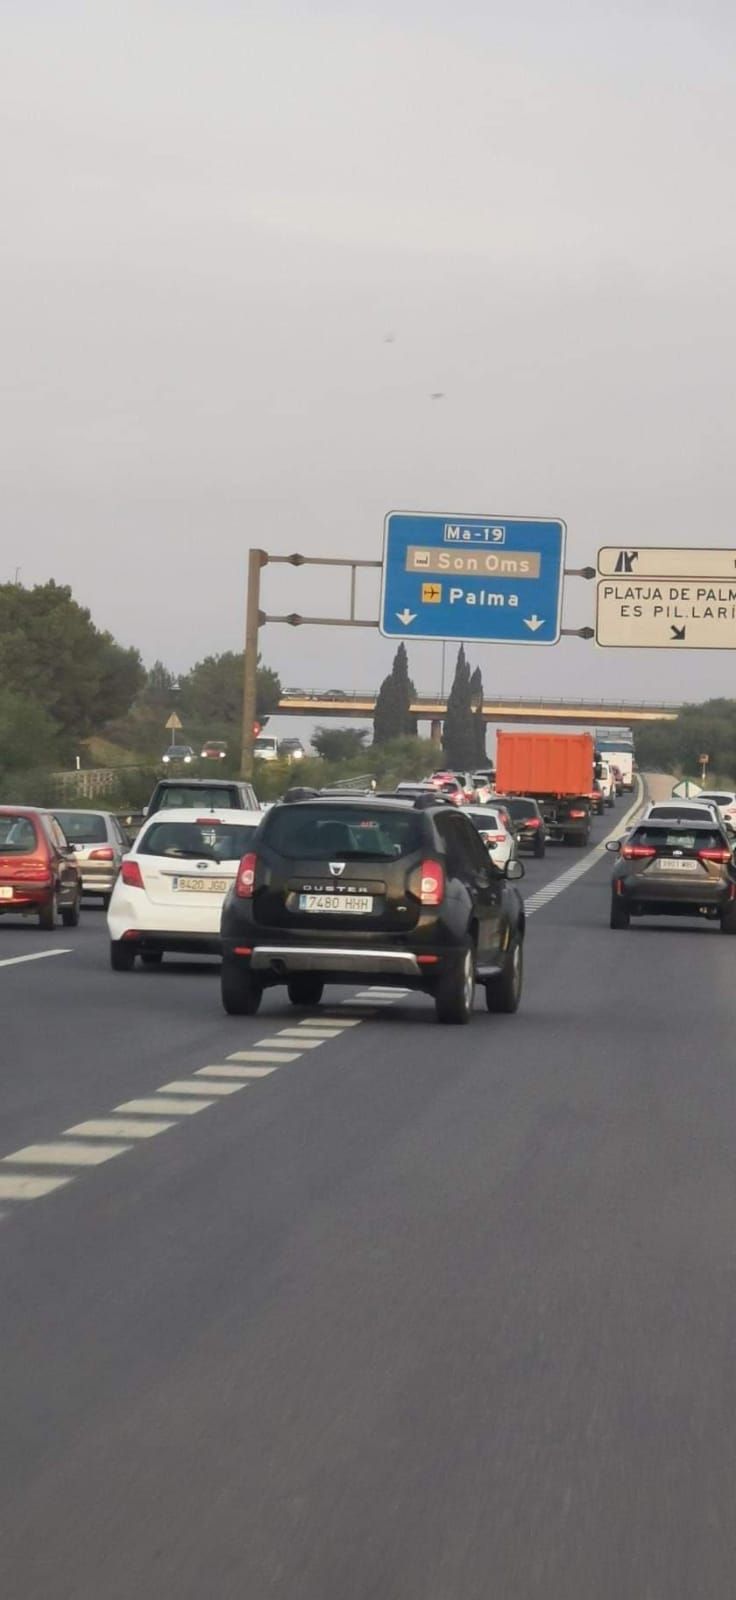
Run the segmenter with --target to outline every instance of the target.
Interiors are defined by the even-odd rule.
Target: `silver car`
[[[80,809],[63,808],[54,813],[69,844],[73,849],[81,875],[83,895],[99,895],[107,908],[122,859],[130,848],[128,839],[118,819],[112,813]]]

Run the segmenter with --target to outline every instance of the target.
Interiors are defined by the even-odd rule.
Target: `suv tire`
[[[302,973],[294,976],[288,981],[287,988],[288,996],[291,1004],[297,1007],[315,1007],[319,1005],[324,991],[324,983],[309,973]]]
[[[521,1000],[523,981],[523,944],[517,933],[513,937],[505,958],[502,972],[486,981],[486,1004],[489,1012],[513,1014],[517,1011]]]
[[[110,943],[110,963],[112,970],[119,972],[128,972],[133,969],[136,953],[134,944],[113,940]]]
[[[438,982],[435,992],[436,1019],[440,1024],[463,1025],[469,1023],[473,1009],[475,985],[475,950],[471,943],[453,960],[449,961]]]
[[[628,929],[630,925],[630,912],[628,907],[620,902],[618,898],[612,898],[610,914],[610,927],[613,929]]]
[[[249,970],[245,969],[238,963],[223,959],[221,971],[221,992],[223,1008],[228,1015],[253,1015],[258,1011],[263,993],[263,986],[252,974]]]
[[[537,859],[542,859],[545,855],[545,840],[543,836],[540,836],[535,842],[533,853]]]

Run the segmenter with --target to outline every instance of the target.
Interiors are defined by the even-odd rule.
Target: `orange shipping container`
[[[543,732],[507,732],[499,729],[497,738],[496,789],[499,794],[560,795],[576,796],[591,793],[594,777],[594,740],[590,733],[568,735]]]

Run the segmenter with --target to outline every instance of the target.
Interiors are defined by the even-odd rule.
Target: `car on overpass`
[[[511,859],[503,870],[495,867],[473,824],[458,810],[429,795],[410,801],[369,797],[328,797],[274,806],[264,819],[223,905],[221,990],[224,1010],[233,1015],[254,1015],[266,988],[284,984],[293,1005],[318,1006],[325,984],[376,982],[432,995],[439,1023],[466,1024],[472,1015],[476,983],[484,986],[488,1011],[516,1012],[521,997],[525,919],[523,903],[512,880],[523,876],[523,864]]]

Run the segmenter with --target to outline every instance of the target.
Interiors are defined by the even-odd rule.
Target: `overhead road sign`
[[[635,579],[651,577],[658,578],[685,578],[710,577],[727,579],[736,577],[736,549],[708,548],[614,546],[601,548],[598,553],[598,571],[601,576],[630,576]]]
[[[625,648],[736,649],[736,575],[732,582],[697,577],[636,581],[631,577],[602,580],[597,584],[596,641],[601,647]]]
[[[550,645],[560,641],[566,526],[559,519],[392,512],[386,518],[379,627],[388,638]]]

